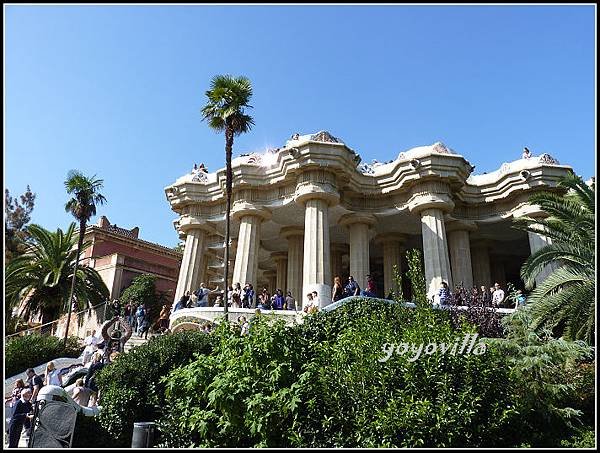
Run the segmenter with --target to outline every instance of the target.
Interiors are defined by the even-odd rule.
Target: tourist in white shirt
[[[62,386],[62,376],[59,374],[61,370],[56,369],[54,362],[50,361],[47,365],[45,375],[44,385],[51,385]]]
[[[505,294],[498,283],[495,283],[494,287],[494,291],[492,295],[492,300],[493,306],[498,307],[503,303],[505,296]]]
[[[84,339],[85,348],[83,355],[83,365],[87,364],[91,359],[92,355],[97,351],[98,347],[99,340],[96,336],[96,330],[92,330],[92,333]]]

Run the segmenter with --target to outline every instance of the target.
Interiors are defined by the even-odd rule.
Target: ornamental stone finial
[[[317,133],[312,135],[310,139],[314,141],[317,141],[331,143],[343,143],[342,141],[337,138],[333,136],[327,131],[321,131]]]

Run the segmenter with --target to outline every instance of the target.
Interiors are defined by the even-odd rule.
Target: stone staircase
[[[156,335],[153,335],[149,334],[147,339],[141,338],[138,337],[137,334],[133,333],[129,340],[125,343],[124,348],[124,352],[128,352],[132,349],[139,346],[144,344]]]

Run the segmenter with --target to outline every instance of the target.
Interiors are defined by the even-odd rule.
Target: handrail
[[[60,317],[59,319],[34,327],[29,328],[9,335],[6,335],[5,338],[9,338],[15,336],[23,336],[26,332],[36,330],[41,330],[45,326],[51,325],[57,323],[61,321]],[[72,313],[71,316],[75,315],[79,315],[89,311],[97,307],[103,306],[108,306],[110,301],[106,301],[90,307],[75,313]]]

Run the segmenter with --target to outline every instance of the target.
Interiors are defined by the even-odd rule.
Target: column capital
[[[365,224],[369,227],[375,225],[377,221],[376,217],[370,214],[356,213],[351,213],[343,216],[339,219],[338,224],[342,226],[349,226],[353,224]]]
[[[338,204],[340,199],[339,191],[328,184],[315,182],[308,182],[306,183],[298,184],[295,195],[295,200],[297,203],[304,204],[310,200],[316,199],[326,201],[330,207]]]
[[[277,261],[282,260],[287,260],[288,254],[288,252],[286,251],[276,251],[278,252],[274,252],[270,255],[273,260],[277,262]]]
[[[454,208],[455,204],[449,194],[429,193],[427,194],[416,194],[411,197],[408,202],[408,208],[411,213],[417,213],[419,214],[428,209],[438,209],[446,213],[451,212]]]
[[[451,212],[455,205],[451,195],[451,191],[450,187],[445,181],[430,179],[418,183],[410,189],[411,196],[407,203],[410,212],[420,213],[424,210],[429,209],[439,209],[445,212]]]
[[[293,236],[304,236],[304,228],[299,226],[289,226],[281,228],[280,232],[280,236],[286,239],[288,239]]]
[[[467,232],[476,231],[478,228],[474,221],[462,220],[452,219],[445,222],[445,227],[447,233],[454,231],[469,231]]]
[[[528,203],[519,207],[512,212],[513,218],[524,217],[529,217],[537,219],[543,219],[549,216],[548,212],[543,211],[539,205],[533,205]]]
[[[243,201],[234,202],[231,214],[233,219],[238,220],[245,216],[253,216],[258,217],[262,220],[269,220],[272,216],[271,212],[264,207]]]
[[[376,236],[374,240],[376,245],[383,244],[389,242],[397,242],[401,244],[406,242],[409,236],[406,234],[394,232],[388,233],[383,233]]]
[[[178,221],[178,227],[180,232],[187,234],[188,231],[196,229],[198,230],[202,230],[208,233],[216,233],[216,229],[212,224],[205,220],[199,217],[187,214],[180,217]]]

